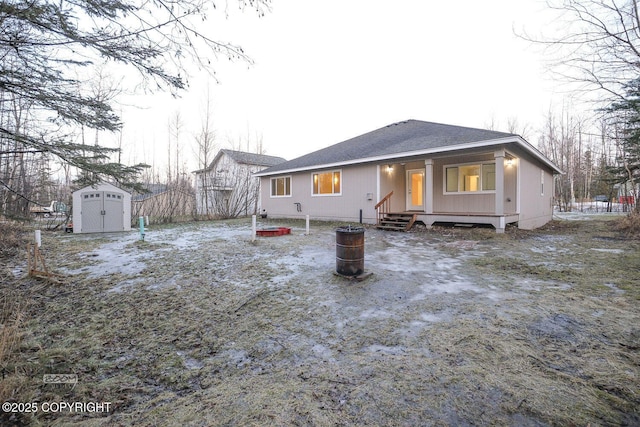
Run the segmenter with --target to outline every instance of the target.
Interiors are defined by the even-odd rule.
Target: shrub
[[[13,222],[0,222],[0,235],[3,239],[0,239],[0,259],[14,258],[21,249],[25,248],[26,240],[24,239],[25,231],[23,227]]]
[[[640,237],[640,214],[637,210],[633,210],[630,214],[621,219],[616,221],[615,228],[616,230],[624,232],[630,237]]]

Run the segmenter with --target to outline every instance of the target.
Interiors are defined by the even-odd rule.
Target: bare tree
[[[259,206],[259,179],[253,175],[265,167],[264,156],[260,156],[263,150],[262,139],[257,137],[256,141],[247,136],[246,140],[238,140],[230,142],[233,149],[220,150],[211,163],[196,173],[200,193],[206,190],[207,194],[206,198],[201,194],[202,203],[205,199],[207,203],[207,212],[218,218],[231,218],[249,215],[257,213]],[[207,188],[202,187],[203,182],[207,182]],[[205,209],[202,205],[199,209],[202,213]],[[245,147],[250,151],[246,151],[239,149]]]
[[[24,105],[31,103],[33,127],[0,126],[0,138],[18,142],[20,147],[8,147],[4,143],[0,154],[9,156],[44,152],[78,168],[92,172],[89,176],[99,179],[114,178],[124,185],[134,185],[143,165],[128,166],[113,162],[99,163],[87,160],[87,154],[92,158],[107,158],[118,149],[98,145],[78,143],[67,133],[69,126],[81,125],[88,129],[115,131],[121,127],[121,122],[110,102],[87,91],[77,89],[98,60],[121,64],[127,69],[140,72],[142,90],[168,90],[175,92],[185,88],[188,64],[193,64],[214,74],[212,67],[218,56],[252,62],[240,46],[217,40],[211,33],[212,26],[205,23],[217,4],[204,0],[97,1],[81,2],[61,0],[0,0],[0,49],[2,56],[0,63],[0,103],[12,98]],[[237,0],[241,9],[252,8],[262,15],[270,8],[270,0]],[[12,187],[12,183],[2,180],[0,184],[18,195],[20,190]]]
[[[624,98],[623,86],[627,82],[637,78],[640,74],[640,19],[637,0],[549,0],[546,5],[558,14],[559,18],[553,21],[557,26],[550,31],[555,36],[537,37],[521,34],[524,39],[544,46],[546,56],[550,58],[551,71],[560,79],[574,84],[573,91],[587,93],[592,100],[595,93],[598,100],[612,100]]]
[[[563,107],[560,113],[549,112],[542,131],[539,145],[544,154],[552,160],[565,173],[555,180],[556,186],[555,191],[556,201],[560,210],[571,211],[577,199],[584,199],[588,191],[587,187],[582,185],[584,180],[583,175],[584,149],[587,145],[582,143],[582,131],[585,121],[572,115],[569,108]]]
[[[530,130],[530,126],[526,123],[522,125],[520,125],[518,118],[514,116],[512,116],[507,119],[507,132],[514,134],[520,135],[523,139],[528,139]]]
[[[255,166],[230,162],[226,162],[219,165],[216,171],[216,175],[213,186],[213,196],[210,200],[213,211],[218,218],[234,218],[240,216],[245,216],[257,213],[258,193],[258,179],[252,175],[259,170]]]
[[[200,132],[196,137],[198,166],[201,171],[206,170],[210,165],[213,159],[216,146],[216,135],[213,126],[210,95],[207,89],[207,94]],[[200,200],[197,200],[197,210],[205,215],[210,220],[212,213],[211,209],[212,189],[211,175],[208,173],[198,173],[196,179],[200,182],[196,182],[196,191]]]

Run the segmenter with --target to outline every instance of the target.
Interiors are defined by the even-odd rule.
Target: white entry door
[[[424,190],[425,186],[424,182],[425,178],[425,169],[414,169],[412,170],[407,170],[406,191],[407,189],[406,200],[406,207],[408,211],[424,211],[424,199],[425,195]]]

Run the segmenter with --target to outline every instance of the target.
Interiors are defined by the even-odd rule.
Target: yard
[[[335,224],[312,223],[310,235],[305,235],[304,223],[292,221],[269,222],[293,227],[291,235],[250,240],[250,221],[205,222],[150,228],[143,243],[137,233],[81,235],[43,232],[43,250],[48,266],[62,275],[58,283],[26,278],[24,257],[6,268],[3,294],[16,297],[24,313],[19,348],[3,368],[11,402],[38,402],[38,411],[0,414],[2,425],[154,426],[273,425],[349,426],[354,425],[507,425],[530,426],[563,425],[640,425],[640,241],[613,230],[612,221],[580,214],[571,220],[562,218],[537,231],[509,230],[501,236],[490,230],[439,228],[404,233],[384,232],[369,227],[365,234],[365,270],[374,274],[360,282],[335,276]],[[53,402],[110,402],[109,411],[52,411]],[[76,374],[77,384],[43,384],[44,374]]]

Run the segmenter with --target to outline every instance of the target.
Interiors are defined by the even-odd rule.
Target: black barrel
[[[364,227],[341,226],[336,229],[336,269],[337,273],[347,276],[357,276],[364,272]]]

